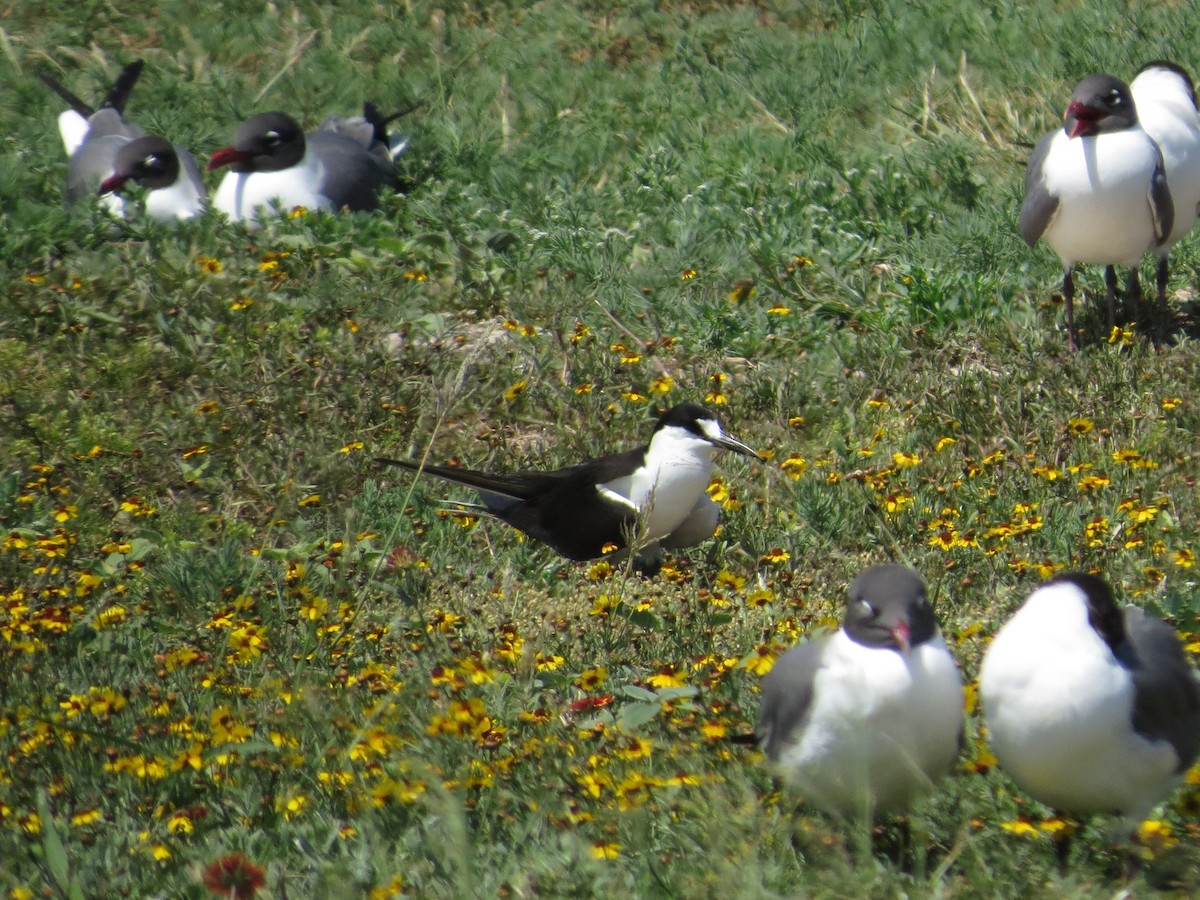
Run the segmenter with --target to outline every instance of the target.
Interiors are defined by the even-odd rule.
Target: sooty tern
[[[639,562],[652,569],[658,545],[672,547],[691,546],[713,536],[720,510],[705,492],[711,481],[713,456],[720,449],[760,458],[749,446],[724,434],[714,414],[700,405],[685,402],[661,414],[648,445],[553,471],[527,471],[510,474],[491,474],[463,468],[419,464],[405,460],[378,458],[377,462],[426,473],[478,490],[482,505],[481,511],[521,530],[571,560],[619,559],[634,538]]]

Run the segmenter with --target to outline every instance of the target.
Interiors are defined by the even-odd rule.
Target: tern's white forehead
[[[719,423],[715,419],[703,418],[697,420],[696,423],[702,434],[711,439],[717,439],[723,437],[723,432]]]

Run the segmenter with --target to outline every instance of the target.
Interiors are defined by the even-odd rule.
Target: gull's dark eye
[[[1113,107],[1121,105],[1122,101],[1122,95],[1118,90],[1113,89],[1106,95],[1105,100],[1106,104]]]
[[[147,169],[153,171],[161,170],[163,168],[163,164],[160,158],[156,155],[151,155],[142,160],[142,166]]]
[[[863,599],[859,601],[860,610],[869,618],[874,618],[878,613],[877,611],[869,601]]]
[[[265,136],[269,144],[275,145],[281,143],[282,139],[281,135],[276,131],[268,131]]]

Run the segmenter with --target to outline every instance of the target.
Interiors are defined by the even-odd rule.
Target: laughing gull
[[[269,112],[253,116],[238,126],[233,145],[214,152],[208,164],[208,170],[231,166],[214,195],[213,205],[233,220],[259,224],[259,209],[302,207],[337,212],[344,208],[357,212],[377,209],[380,189],[397,184],[392,152],[386,133],[386,120],[368,103],[361,118],[327,119],[321,127],[305,136],[297,121],[283,112]]]
[[[130,94],[143,68],[139,59],[124,68],[99,109],[94,110],[47,73],[40,73],[40,78],[72,107],[59,115],[59,128],[69,160],[65,198],[68,207],[100,193],[102,206],[117,216],[126,215],[126,204],[118,192],[130,180],[150,189],[145,202],[146,213],[158,221],[188,219],[203,211],[205,193],[199,170],[189,153],[159,137],[147,135],[142,128],[125,120],[123,114]]]
[[[1173,62],[1157,60],[1143,65],[1130,85],[1141,127],[1158,143],[1163,155],[1168,184],[1174,207],[1174,224],[1166,238],[1155,250],[1158,257],[1157,280],[1160,327],[1165,330],[1168,318],[1166,295],[1168,275],[1168,255],[1172,247],[1191,230],[1200,215],[1200,119],[1193,82],[1185,70]]]
[[[1200,694],[1178,637],[1169,625],[1131,606],[1120,610],[1107,583],[1095,575],[1075,573],[1058,577],[1037,588],[994,638],[981,665],[980,690],[991,746],[999,764],[1025,794],[1060,811],[1080,815],[1115,811],[1136,825],[1169,792],[1200,751]]]
[[[99,194],[105,195],[120,191],[131,181],[149,189],[145,202],[145,209],[148,215],[159,221],[182,220],[191,218],[204,210],[206,196],[201,173],[191,154],[158,136],[146,135],[126,143],[116,155],[112,167],[112,174],[103,180],[99,187]]]
[[[1109,74],[1092,74],[1083,79],[1075,89],[1065,113],[1064,127],[1044,136],[1036,145],[1025,176],[1025,197],[1020,213],[1020,234],[1031,248],[1042,237],[1062,260],[1069,349],[1075,350],[1073,266],[1080,263],[1105,265],[1109,324],[1115,323],[1116,277],[1112,265],[1130,266],[1129,292],[1136,305],[1140,292],[1137,267],[1143,254],[1163,243],[1173,229],[1174,213],[1160,148],[1141,127],[1128,85]]]
[[[905,809],[951,769],[960,751],[964,722],[964,689],[959,669],[940,635],[922,578],[911,570],[899,565],[880,565],[864,571],[850,584],[849,599],[842,626],[836,633],[806,641],[787,651],[763,679],[761,713],[755,730],[764,752],[785,780],[791,782],[819,807],[849,816],[866,816]]]
[[[759,459],[759,454],[745,444],[724,434],[714,414],[701,406],[685,402],[660,415],[648,445],[553,471],[528,471],[511,474],[492,474],[461,468],[430,465],[380,457],[377,462],[426,473],[478,490],[483,505],[480,511],[501,520],[549,546],[571,560],[620,559],[633,537],[637,544],[639,566],[652,569],[658,544],[673,547],[691,546],[713,536],[720,508],[705,493],[711,479],[714,453],[724,449]]]

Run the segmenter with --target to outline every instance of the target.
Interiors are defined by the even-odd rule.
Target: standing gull
[[[1025,176],[1025,197],[1020,213],[1020,234],[1031,248],[1042,237],[1062,260],[1069,349],[1075,349],[1073,268],[1079,263],[1106,265],[1107,308],[1110,327],[1115,321],[1116,277],[1112,265],[1130,266],[1129,292],[1136,305],[1140,290],[1137,267],[1143,254],[1165,242],[1173,227],[1174,212],[1160,148],[1141,127],[1129,86],[1109,74],[1092,74],[1083,79],[1074,90],[1064,115],[1064,127],[1044,136],[1035,147]]]
[[[1060,576],[1037,588],[994,638],[981,665],[980,690],[991,746],[999,764],[1025,794],[1057,810],[1078,815],[1114,812],[1138,824],[1169,792],[1200,751],[1200,694],[1178,638],[1171,626],[1131,606],[1120,609],[1108,584],[1096,575],[1077,573]]]
[[[1167,180],[1174,207],[1174,223],[1167,236],[1155,249],[1158,260],[1156,277],[1160,332],[1165,331],[1168,323],[1166,292],[1169,271],[1168,256],[1170,251],[1193,227],[1200,213],[1200,119],[1192,80],[1183,67],[1168,61],[1153,61],[1144,65],[1129,85],[1142,127],[1158,145],[1163,155]]]
[[[964,723],[964,693],[961,675],[938,630],[923,580],[914,571],[898,565],[881,565],[866,570],[852,582],[842,627],[835,634],[805,641],[786,652],[763,680],[761,713],[755,730],[764,751],[786,781],[793,783],[817,806],[849,816],[865,816],[907,809],[915,799],[929,792],[934,781],[947,773],[959,754]]]

